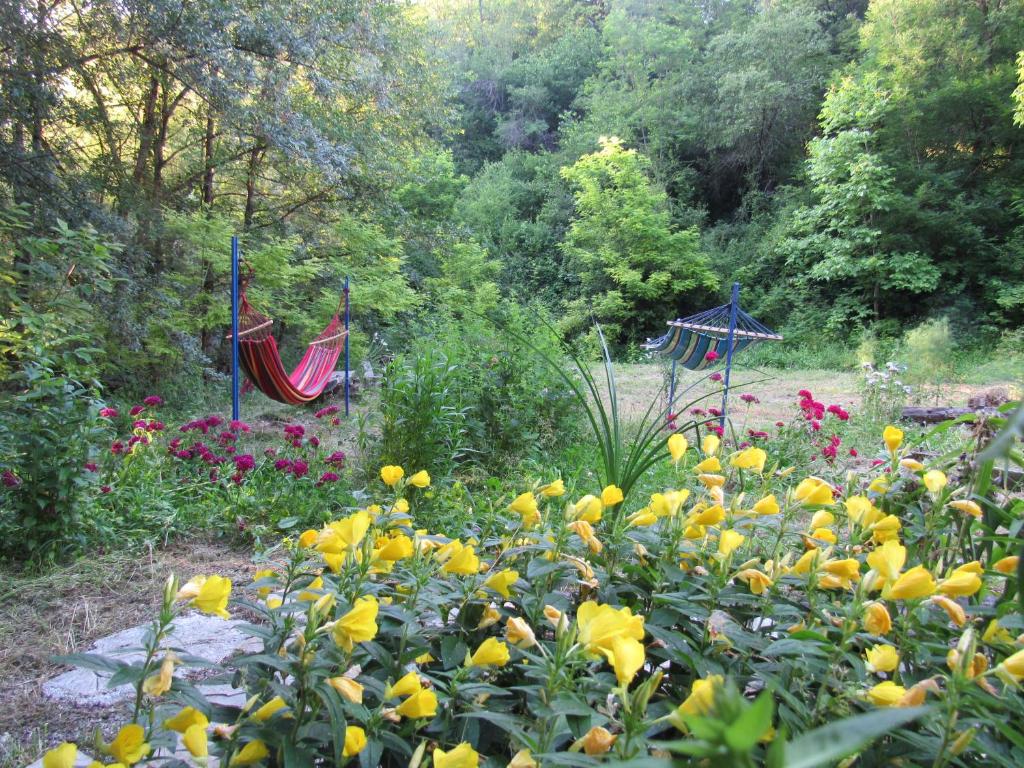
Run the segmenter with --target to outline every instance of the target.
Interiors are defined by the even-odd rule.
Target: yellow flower
[[[602,516],[603,502],[598,498],[589,494],[577,501],[573,508],[573,513],[576,518],[592,524],[600,521]]]
[[[981,518],[983,513],[981,507],[975,502],[971,500],[955,500],[949,502],[948,506],[952,507],[973,517],[977,518]]]
[[[507,645],[493,637],[488,637],[467,660],[466,666],[493,666],[502,667],[506,665],[510,659],[510,653]]]
[[[709,675],[705,678],[695,680],[692,685],[691,692],[687,699],[675,711],[682,716],[702,716],[708,714],[712,708],[717,690],[721,688],[724,683],[724,678],[720,675]]]
[[[710,456],[693,467],[693,471],[698,474],[707,473],[720,472],[722,468],[720,461],[717,456]]]
[[[1002,680],[1008,684],[1017,685],[1024,677],[1024,650],[1020,650],[1002,661],[994,670],[997,676]]]
[[[479,762],[479,755],[468,742],[463,742],[447,752],[437,748],[433,751],[433,768],[478,768]]]
[[[897,539],[901,528],[901,521],[894,515],[886,515],[877,520],[869,526],[872,533],[873,540],[877,543],[883,543]]]
[[[415,671],[410,671],[392,685],[386,686],[384,692],[384,698],[388,699],[396,697],[410,696],[420,690],[422,686],[419,674]]]
[[[883,474],[872,480],[868,487],[868,490],[880,494],[885,494],[888,490],[890,486],[890,481],[888,476]]]
[[[415,487],[420,489],[428,487],[431,483],[431,479],[430,476],[426,470],[421,470],[411,475],[408,482]]]
[[[930,572],[922,566],[917,566],[902,574],[891,586],[887,585],[882,594],[886,599],[899,600],[908,600],[931,596],[936,590],[935,580]]]
[[[319,531],[312,529],[307,529],[299,536],[299,546],[302,548],[309,548],[315,543],[319,535]],[[273,571],[270,571],[270,575],[273,575]],[[256,578],[259,578],[258,573]]]
[[[584,520],[577,520],[568,524],[568,528],[578,535],[583,542],[587,544],[591,552],[598,553],[602,551],[603,545],[597,538],[590,523]]]
[[[990,644],[1002,644],[1009,645],[1013,643],[1013,638],[1007,630],[999,624],[998,619],[992,619],[987,626],[982,637],[983,642]]]
[[[363,699],[364,686],[351,678],[343,676],[329,678],[325,681],[346,700],[353,703],[361,704]]]
[[[322,590],[323,586],[323,577],[317,576],[307,585],[306,590],[299,593],[297,600],[311,602],[319,599],[321,596],[318,592],[309,590]]]
[[[508,764],[506,768],[537,768],[537,763],[533,758],[530,749],[522,749],[516,753]]]
[[[868,604],[865,609],[864,624],[865,630],[871,634],[877,636],[883,636],[889,633],[892,628],[891,618],[885,606],[880,603],[874,602]]]
[[[906,689],[890,680],[887,680],[872,687],[867,693],[868,697],[876,706],[885,707],[890,707],[899,706],[901,701],[906,693]]]
[[[585,753],[589,756],[594,756],[604,754],[608,752],[614,744],[617,739],[617,735],[611,734],[605,727],[594,726],[586,733],[581,740],[581,745]]]
[[[654,525],[659,519],[657,514],[648,506],[630,515],[627,519],[630,527],[644,527]]]
[[[488,604],[485,608],[483,612],[476,628],[478,629],[484,629],[497,623],[501,618],[501,614],[493,604]]]
[[[544,616],[553,627],[558,628],[567,622],[562,612],[550,605],[545,605],[543,612]]]
[[[617,486],[613,484],[607,486],[602,490],[601,497],[602,504],[607,507],[612,507],[622,502],[624,497],[622,490]]]
[[[723,487],[724,485],[726,478],[720,474],[704,473],[698,474],[698,480],[706,487],[710,490]]]
[[[375,596],[365,596],[356,600],[352,609],[333,624],[331,631],[335,642],[346,651],[352,651],[355,643],[372,640],[377,635],[378,627],[375,621],[380,607]]]
[[[127,766],[133,765],[147,755],[151,749],[149,743],[145,742],[145,732],[142,726],[132,723],[122,727],[108,748],[109,753],[119,762]]]
[[[924,467],[923,463],[911,458],[905,458],[900,461],[900,466],[913,472],[921,471]]]
[[[164,657],[161,664],[159,672],[148,677],[143,684],[143,690],[148,695],[156,697],[160,696],[170,690],[172,684],[174,668],[175,664],[179,662],[177,656],[169,651]]]
[[[738,578],[746,583],[753,594],[759,595],[764,593],[767,589],[773,585],[772,579],[762,572],[756,569],[750,568],[739,571],[736,578]]]
[[[996,571],[1003,574],[1010,575],[1017,571],[1019,564],[1019,556],[1014,555],[1005,557],[992,564],[992,568]]]
[[[383,482],[387,485],[393,487],[399,482],[404,475],[404,471],[401,466],[393,465],[386,465],[380,469],[380,476]]]
[[[536,498],[532,492],[524,492],[515,498],[509,506],[510,510],[517,513],[521,516],[523,526],[528,529],[533,528],[540,520],[538,505]]]
[[[65,742],[46,752],[42,761],[43,768],[74,768],[78,750],[76,744]]]
[[[952,621],[959,627],[962,627],[966,621],[966,615],[963,607],[954,601],[942,595],[935,595],[931,597],[931,602],[944,610]]]
[[[535,634],[525,620],[518,617],[508,618],[506,622],[506,638],[508,642],[517,647],[522,648],[529,648],[536,644]]]
[[[896,540],[889,540],[876,549],[867,556],[867,564],[877,572],[883,581],[881,585],[894,582],[898,577],[906,561],[907,549]]]
[[[857,495],[847,498],[844,502],[848,516],[853,522],[863,527],[868,527],[875,523],[882,515],[881,511],[876,508],[866,496]]]
[[[718,525],[725,517],[725,511],[722,506],[717,504],[711,507],[704,508],[699,504],[687,519],[687,525],[708,526]]]
[[[351,757],[360,753],[367,746],[367,740],[364,729],[358,726],[347,725],[345,731],[343,753],[343,757]]]
[[[551,483],[540,488],[540,492],[544,497],[549,498],[559,497],[565,494],[566,490],[563,481],[560,477]]]
[[[248,743],[238,752],[231,759],[229,765],[234,766],[245,766],[257,763],[268,757],[270,753],[266,745],[263,741],[257,739]]]
[[[904,434],[902,430],[894,426],[890,425],[885,427],[882,437],[885,444],[890,453],[894,455],[903,442]]]
[[[510,587],[519,579],[519,571],[507,569],[491,574],[484,583],[486,587],[489,587],[507,599],[511,596]]]
[[[866,655],[866,667],[869,672],[891,672],[898,667],[900,658],[896,649],[890,645],[876,645],[867,650]]]
[[[819,509],[812,517],[808,529],[811,530],[818,528],[831,526],[836,521],[834,516],[830,511],[823,509]]]
[[[450,556],[446,559],[441,569],[442,573],[461,575],[472,575],[479,572],[480,564],[479,559],[475,554],[473,546],[465,546],[456,540],[451,543],[452,547]]]
[[[204,576],[197,576],[193,578],[178,591],[176,599],[185,599],[190,600],[192,605],[203,612],[219,616],[224,619],[231,617],[226,609],[232,587],[230,579],[216,575],[208,577]]]
[[[772,494],[761,499],[754,505],[753,510],[757,515],[771,515],[778,514],[780,510],[776,497]]]
[[[834,584],[826,584],[824,578],[822,585],[826,588],[841,588],[848,589],[852,588],[852,582],[860,580],[860,564],[856,559],[849,558],[841,560],[830,560],[825,562],[822,566],[823,570],[834,580]]]
[[[209,724],[208,718],[200,711],[190,706],[188,706],[179,711],[175,716],[164,721],[162,725],[166,728],[183,734],[190,727],[197,724],[205,729]]]
[[[721,532],[718,545],[718,552],[724,556],[728,556],[735,550],[742,545],[746,538],[745,536],[734,530],[729,529]]]
[[[720,445],[720,440],[718,436],[713,434],[707,434],[702,441],[702,452],[706,455],[711,455],[716,454]]]
[[[805,479],[799,483],[794,491],[794,499],[808,505],[823,505],[833,503],[833,494],[831,486],[823,480],[812,476]]]
[[[206,758],[208,755],[208,738],[205,728],[197,724],[189,727],[183,735],[182,739],[186,748],[193,757],[198,758]]]
[[[982,582],[979,576],[974,572],[960,568],[955,570],[950,576],[939,583],[938,587],[938,591],[947,596],[969,596],[974,594],[982,587]]]
[[[638,671],[643,667],[645,660],[645,650],[642,643],[630,637],[617,636],[613,638],[611,650],[602,650],[605,656],[615,672],[619,685],[625,688],[629,686]]]
[[[742,469],[746,469],[753,470],[759,474],[763,472],[767,458],[767,454],[763,449],[755,447],[750,447],[733,454],[730,458],[730,465]]]
[[[414,719],[435,717],[437,710],[437,696],[432,690],[424,688],[408,698],[396,708],[396,714]]]
[[[372,521],[369,513],[363,509],[352,515],[340,520],[329,523],[320,532],[315,548],[321,553],[333,555],[341,555],[354,550],[359,546],[368,531]]]
[[[667,447],[673,463],[677,465],[684,456],[688,448],[688,441],[682,434],[676,433],[669,436],[667,443]]]
[[[837,536],[831,529],[822,527],[814,530],[806,541],[807,546],[816,546],[815,540],[818,541],[823,541],[829,544],[835,544],[837,541]]]
[[[263,705],[252,714],[252,718],[258,722],[263,722],[271,718],[274,714],[287,707],[286,703],[281,696],[275,696]]]
[[[402,560],[412,556],[414,552],[413,540],[407,535],[399,533],[384,539],[384,544],[375,551],[375,556],[381,560],[392,561]]]
[[[948,481],[946,475],[942,472],[938,470],[930,470],[923,476],[923,482],[929,492],[933,494],[937,494],[947,485]]]
[[[580,607],[577,613],[577,621],[579,629],[579,640],[590,654],[594,655],[603,651],[613,652],[613,642],[616,637],[629,637],[638,641],[644,638],[644,618],[638,615],[634,616],[627,606],[617,610],[608,604],[600,605],[594,601],[586,601]]]
[[[256,571],[253,577],[253,582],[255,583],[264,580],[273,580],[277,573],[272,569],[261,569]],[[257,591],[258,595],[263,598],[270,594],[272,587],[268,586],[258,586]],[[316,531],[313,531],[314,535],[318,535]]]
[[[946,659],[947,665],[951,671],[956,672],[958,668],[961,668],[965,675],[972,679],[985,672],[988,667],[988,660],[986,656],[980,652],[976,652],[973,658],[961,667],[963,659],[960,653],[957,649],[953,648],[948,651]]]

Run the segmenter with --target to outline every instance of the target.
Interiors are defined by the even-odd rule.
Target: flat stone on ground
[[[201,657],[217,664],[238,652],[256,652],[262,647],[259,640],[243,634],[235,628],[243,622],[195,613],[178,618],[174,623],[174,630],[165,641],[165,646],[175,648],[186,654]],[[128,685],[107,688],[108,674],[77,668],[59,675],[43,685],[43,692],[46,697],[55,701],[71,703],[81,706],[108,706],[128,699],[135,694],[133,688]],[[143,637],[150,625],[144,625],[125,630],[98,640],[88,652],[122,660],[130,663],[142,660],[145,654],[140,650]]]

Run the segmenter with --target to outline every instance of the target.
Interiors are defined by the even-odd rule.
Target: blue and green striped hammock
[[[731,304],[726,304],[685,318],[669,321],[669,330],[666,334],[643,345],[644,350],[665,354],[689,370],[700,371],[720,360],[724,362],[728,356],[728,346]],[[784,338],[765,326],[737,307],[736,312],[736,323],[733,333],[733,354],[758,341],[777,340]]]

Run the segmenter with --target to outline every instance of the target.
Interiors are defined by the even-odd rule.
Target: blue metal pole
[[[740,284],[736,281],[732,287],[729,327],[727,339],[727,348],[724,387],[720,423],[720,427],[724,429],[726,417],[730,380],[731,366],[733,354],[735,330],[736,329],[739,298]]]
[[[344,321],[346,333],[344,354],[345,360],[345,414],[348,418],[350,411],[350,341],[349,336],[350,318],[349,286],[350,284],[349,277],[346,275],[344,287],[345,306],[344,315]]]
[[[240,391],[239,368],[239,246],[238,236],[232,236],[231,241],[232,256],[231,269],[231,317],[232,359],[232,420],[240,420]]]
[[[667,413],[671,417],[675,394],[676,370],[677,361],[673,357],[671,369],[671,376],[669,392],[669,397]]]

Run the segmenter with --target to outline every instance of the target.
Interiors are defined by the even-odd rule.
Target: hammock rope
[[[252,384],[270,398],[283,403],[294,405],[310,402],[322,394],[337,364],[348,334],[340,317],[345,298],[344,293],[335,312],[325,329],[311,341],[298,365],[289,373],[282,362],[276,340],[273,335],[273,320],[253,307],[247,299],[246,290],[248,282],[247,277],[241,286],[238,322],[239,362]]]

